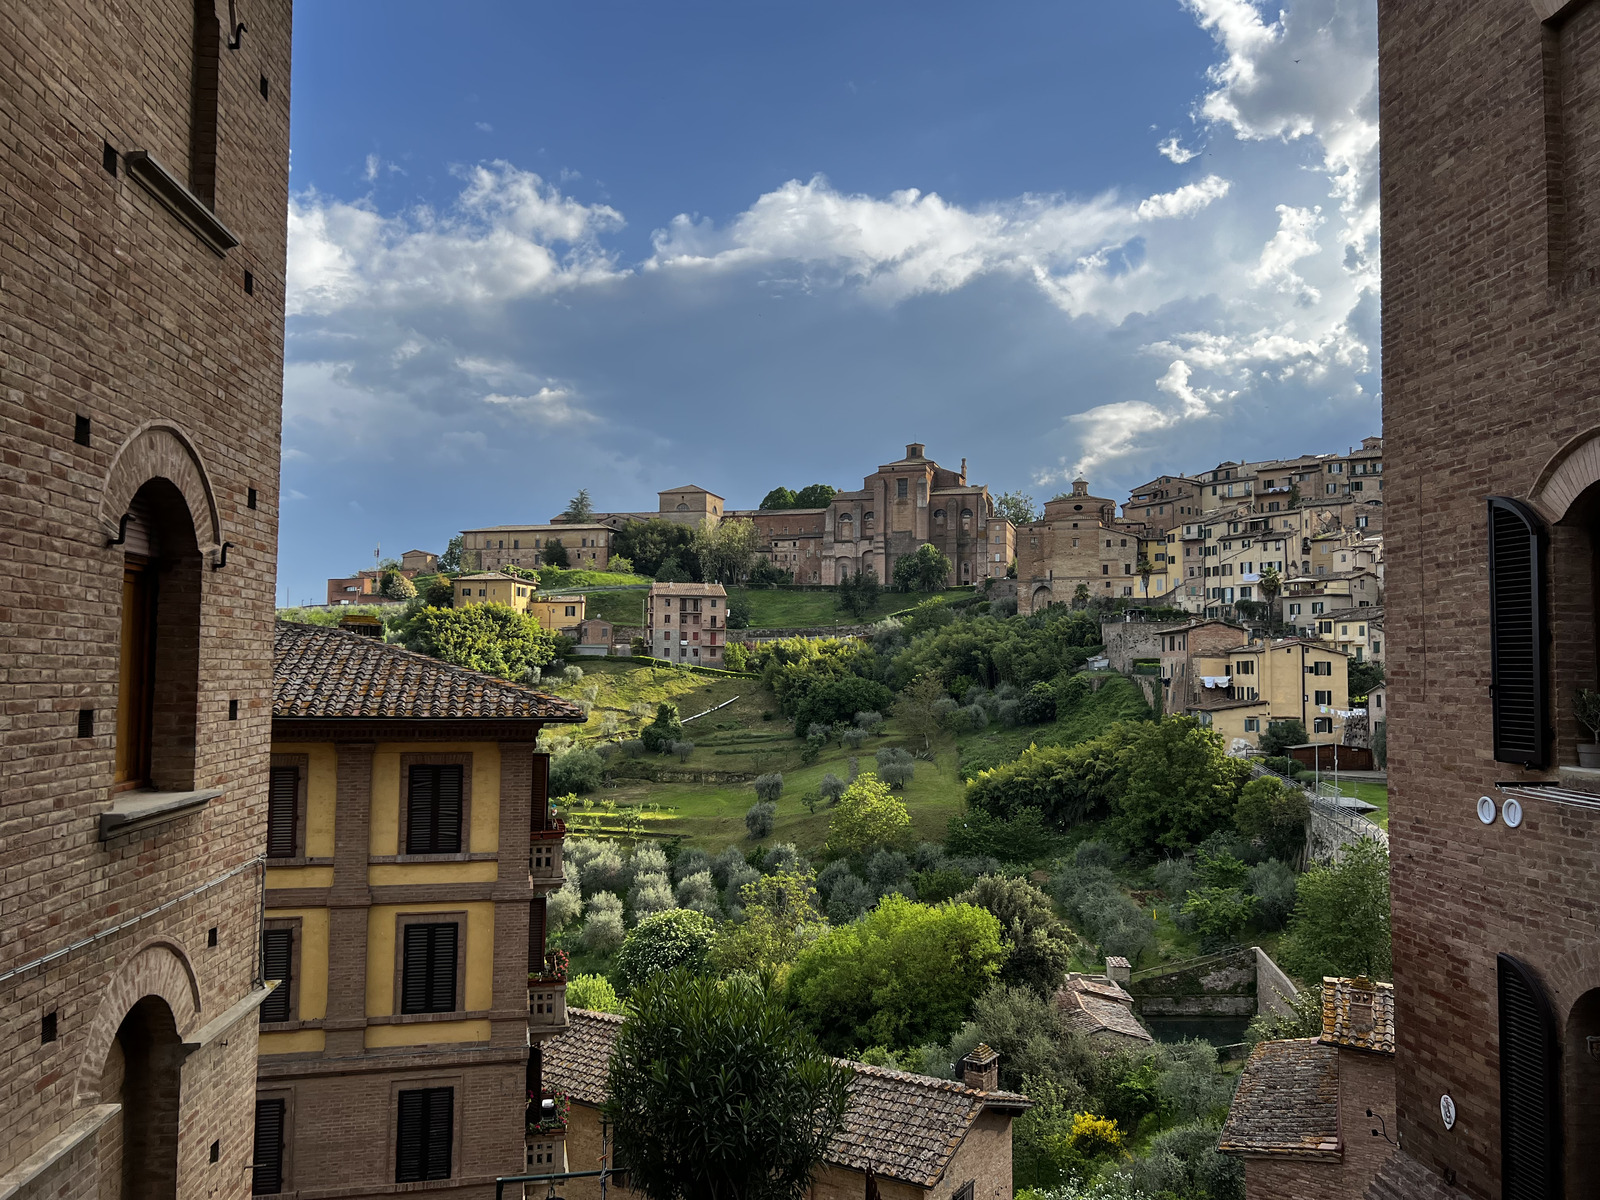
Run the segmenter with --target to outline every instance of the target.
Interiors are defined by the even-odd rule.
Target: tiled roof
[[[457,576],[455,582],[488,581],[520,581],[517,577],[497,571],[489,571]]]
[[[699,595],[724,596],[726,593],[723,585],[715,583],[658,583],[651,584],[651,595]]]
[[[274,683],[273,714],[275,718],[463,719],[536,719],[561,722],[583,722],[582,710],[567,701],[352,632],[313,625],[279,622],[275,628],[273,664]]]
[[[846,1060],[837,1060],[854,1071],[853,1100],[840,1131],[830,1143],[825,1156],[829,1163],[860,1171],[872,1170],[877,1174],[929,1188],[936,1184],[973,1122],[986,1107],[1018,1112],[1030,1106],[1025,1097],[1009,1092],[983,1092],[956,1082],[889,1070]],[[591,1105],[604,1104],[609,1059],[623,1017],[569,1008],[569,1029],[543,1044],[543,1078],[547,1087],[566,1093],[572,1100]]]
[[[1336,1158],[1340,1153],[1338,1117],[1339,1079],[1338,1049],[1312,1038],[1263,1042],[1258,1044],[1243,1070],[1227,1120],[1223,1127],[1218,1147],[1222,1152]]]
[[[1323,981],[1323,1031],[1320,1039],[1322,1043],[1394,1055],[1394,993],[1392,984],[1370,982],[1364,979],[1325,977]]]
[[[1056,1004],[1068,1022],[1088,1035],[1111,1033],[1151,1043],[1153,1038],[1132,1013],[1132,997],[1115,982],[1107,978],[1072,973],[1055,996]]]

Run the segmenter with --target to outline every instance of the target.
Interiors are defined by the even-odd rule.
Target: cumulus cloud
[[[1185,148],[1181,145],[1178,137],[1174,135],[1166,141],[1158,145],[1158,152],[1176,165],[1184,165],[1199,156],[1199,152]]]
[[[525,395],[508,395],[493,393],[483,396],[484,403],[503,406],[517,414],[550,426],[565,426],[593,422],[594,416],[576,405],[573,393],[568,388],[545,386],[534,393]]]

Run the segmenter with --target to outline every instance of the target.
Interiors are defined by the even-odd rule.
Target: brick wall
[[[1495,954],[1513,952],[1543,979],[1555,1008],[1568,1064],[1582,1060],[1581,1037],[1600,1030],[1567,1020],[1580,996],[1600,984],[1598,814],[1531,801],[1522,828],[1479,824],[1473,806],[1500,781],[1540,777],[1492,758],[1485,496],[1515,496],[1535,501],[1563,451],[1594,429],[1600,293],[1588,265],[1600,254],[1589,198],[1600,190],[1600,96],[1594,89],[1600,9],[1573,5],[1565,27],[1545,26],[1529,0],[1380,0],[1380,106],[1383,131],[1383,358],[1389,559],[1407,566],[1390,574],[1386,617],[1398,1104],[1405,1149],[1435,1178],[1452,1173],[1462,1194],[1484,1198],[1500,1193],[1500,1138]],[[1573,688],[1596,680],[1591,536],[1575,519],[1554,531],[1550,560],[1555,763],[1574,762]],[[1568,1124],[1569,1164],[1599,1156],[1592,1125]],[[1459,1118],[1448,1132],[1439,1116],[1440,1096],[1452,1096]]]
[[[289,100],[290,2],[255,0],[239,50],[220,49],[214,211],[242,244],[220,257],[126,173],[125,153],[146,149],[182,179],[189,165],[194,8],[185,0],[112,7],[41,0],[0,9],[0,302],[0,682],[0,841],[7,849],[0,885],[0,965],[18,966],[154,908],[253,856],[260,841],[268,747],[269,661],[277,522]],[[192,1034],[249,993],[256,966],[256,878],[250,871],[47,965],[0,981],[0,1167],[3,1175],[79,1122],[95,1100],[115,1029],[162,957],[192,979],[199,1001],[174,1010],[180,1034]],[[174,745],[158,768],[224,794],[195,813],[102,844],[97,819],[111,804],[123,548],[106,546],[127,498],[117,489],[164,473],[175,434],[135,435],[153,422],[175,425],[202,466],[211,491],[186,489],[202,550],[215,530],[230,546],[225,568],[191,560],[171,585],[197,591],[198,620],[187,632],[194,746]],[[254,1035],[249,1031],[191,1056],[182,1069],[178,1193],[236,1198],[248,1193]],[[91,1194],[97,1134],[29,1188],[64,1195]],[[40,1018],[56,1012],[60,1040],[41,1044]],[[78,712],[93,708],[93,737],[77,738]],[[89,445],[75,442],[75,417],[90,418]],[[115,176],[102,166],[106,144],[119,153]]]

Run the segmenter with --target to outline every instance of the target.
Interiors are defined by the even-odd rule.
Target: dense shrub
[[[858,918],[876,902],[877,897],[871,887],[863,880],[848,872],[840,879],[836,880],[827,900],[826,913],[829,920],[836,925],[846,924]]]
[[[1249,890],[1257,900],[1256,913],[1262,924],[1269,928],[1280,928],[1287,920],[1296,899],[1296,876],[1291,868],[1276,858],[1255,865],[1249,871]]]
[[[549,929],[555,931],[562,928],[572,920],[582,911],[583,903],[582,893],[578,888],[568,884],[551,895],[547,901],[546,915]]]
[[[1122,891],[1114,874],[1104,866],[1080,866],[1074,863],[1065,865],[1051,878],[1052,889],[1076,927],[1083,931],[1097,946],[1101,956],[1120,955],[1135,963],[1140,954],[1155,945],[1155,927],[1153,917]]]
[[[1271,776],[1262,776],[1252,780],[1241,789],[1234,810],[1234,824],[1241,836],[1259,845],[1271,856],[1281,859],[1291,859],[1304,847],[1310,816],[1310,801],[1304,790]]]
[[[641,731],[640,740],[644,750],[653,753],[666,753],[674,742],[682,741],[682,726],[676,705],[662,701],[657,707],[654,720]]]
[[[977,880],[960,898],[961,902],[974,904],[993,914],[1000,923],[1002,938],[1010,951],[1000,977],[1003,983],[1027,986],[1044,995],[1052,993],[1059,984],[1072,957],[1071,933],[1058,920],[1048,897],[1028,880],[991,876]]]
[[[893,693],[881,683],[852,674],[827,681],[807,690],[794,709],[796,734],[800,734],[815,723],[830,727],[834,725],[851,723],[858,712],[884,709],[893,701]]]
[[[1044,724],[1054,721],[1056,717],[1057,703],[1054,691],[1048,683],[1039,682],[1031,685],[1020,699],[1017,715],[1018,721],[1022,724]]]
[[[767,803],[775,803],[779,798],[783,789],[784,781],[781,773],[766,773],[757,776],[753,783],[753,787],[759,801]]]
[[[798,852],[797,848],[791,843],[779,843],[769,848],[762,860],[760,869],[763,874],[774,874],[782,872],[805,873],[810,871],[810,865]]]
[[[712,861],[708,853],[697,847],[689,847],[681,850],[672,864],[672,873],[674,880],[681,881],[690,876],[711,871]]]
[[[567,1007],[617,1014],[624,1012],[623,1005],[611,983],[603,974],[586,974],[573,977],[567,984]]]
[[[846,788],[830,819],[827,846],[834,853],[861,854],[877,847],[903,844],[908,839],[910,819],[904,803],[890,793],[889,788],[870,772],[865,772]]]
[[[913,779],[915,767],[913,756],[906,749],[893,747],[882,747],[875,755],[877,776],[895,790],[903,789]]]
[[[1055,854],[1063,838],[1055,830],[1046,827],[1042,815],[1036,810],[1023,810],[1010,820],[994,816],[979,808],[949,818],[946,845],[952,855],[983,856],[1010,862],[1032,862]]]
[[[847,783],[832,772],[826,772],[818,786],[819,795],[830,804],[835,804],[847,788]]]
[[[750,807],[745,814],[745,822],[749,837],[757,841],[771,835],[775,824],[776,804],[768,802],[758,802]]]
[[[626,936],[617,959],[617,979],[626,994],[654,975],[681,966],[697,974],[705,969],[715,932],[715,923],[703,913],[678,909],[657,913],[645,918]]]
[[[692,874],[683,876],[678,882],[675,892],[676,900],[680,907],[714,915],[718,914],[717,899],[717,888],[708,869]]]

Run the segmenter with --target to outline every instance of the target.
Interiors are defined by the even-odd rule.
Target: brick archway
[[[203,463],[190,438],[174,423],[158,419],[139,426],[117,451],[103,485],[97,520],[109,543],[120,536],[122,519],[140,488],[153,479],[167,479],[182,493],[194,524],[196,542],[201,552],[209,557],[220,550],[223,539],[213,486]]]
[[[122,1022],[143,997],[159,996],[170,1010],[180,1035],[190,1030],[201,1012],[202,1002],[196,972],[183,948],[170,940],[154,938],[143,943],[115,973],[102,994],[101,1004],[90,1026],[77,1075],[76,1098],[79,1105],[100,1104],[102,1070]]]
[[[1593,485],[1600,481],[1600,427],[1576,436],[1553,455],[1542,471],[1529,497],[1530,502],[1553,524],[1563,520],[1574,501]]]

